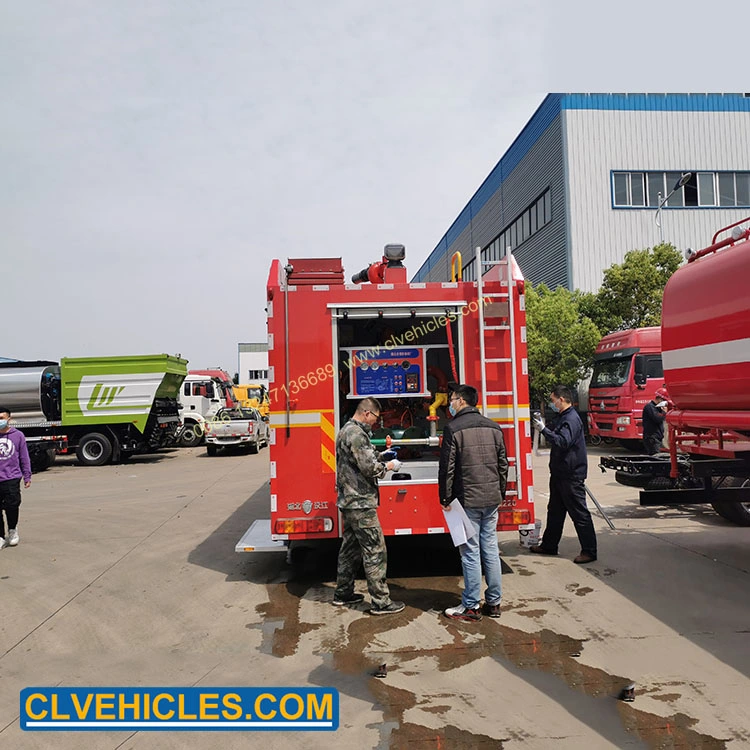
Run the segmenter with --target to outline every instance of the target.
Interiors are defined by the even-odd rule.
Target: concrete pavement
[[[391,545],[389,571],[394,596],[408,603],[402,614],[374,619],[358,608],[332,608],[333,570],[329,555],[304,574],[294,574],[280,554],[237,555],[233,546],[253,519],[268,516],[268,454],[209,457],[198,447],[133,460],[121,466],[85,468],[68,458],[34,479],[21,507],[20,546],[0,551],[0,746],[24,748],[182,748],[227,747],[497,748],[750,747],[746,702],[750,679],[750,530],[731,526],[706,509],[663,510],[637,507],[636,492],[599,473],[592,450],[589,486],[617,526],[614,532],[594,513],[600,548],[600,560],[584,567],[571,563],[579,547],[568,523],[559,558],[538,558],[519,548],[518,534],[501,534],[501,553],[512,572],[504,576],[503,618],[468,625],[447,620],[438,613],[458,600],[461,580],[457,554],[449,544],[397,538]],[[18,726],[19,690],[31,685],[332,686],[341,692],[341,727],[335,734],[202,732],[22,732]],[[544,519],[546,459],[535,458],[536,502]],[[636,685],[635,703],[618,702],[616,695],[631,679]],[[389,676],[374,680],[372,670],[385,661]]]

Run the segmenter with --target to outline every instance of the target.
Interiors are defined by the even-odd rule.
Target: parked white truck
[[[178,398],[182,406],[181,417],[183,424],[180,430],[179,441],[180,445],[187,447],[192,447],[200,445],[204,439],[206,431],[206,423],[214,420],[217,414],[222,408],[235,406],[231,389],[224,378],[228,377],[222,370],[207,370],[203,371],[190,371],[184,381]]]
[[[260,448],[269,444],[270,438],[270,430],[267,422],[255,408],[224,408],[219,411],[215,417],[205,423],[205,439],[209,456],[216,456],[219,450],[228,447],[247,447],[250,453],[258,453]]]

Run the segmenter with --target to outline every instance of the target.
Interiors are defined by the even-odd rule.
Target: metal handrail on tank
[[[750,216],[726,226],[716,232],[713,237],[711,242],[712,246],[717,241],[717,237],[721,234],[729,229],[731,229],[736,226],[738,226],[750,220]]]
[[[712,244],[704,249],[690,253],[687,258],[687,262],[691,263],[698,259],[725,247],[750,238],[750,228],[738,233],[724,239],[718,242],[715,241],[717,236],[728,229],[736,227],[746,222],[750,221],[750,217],[747,218],[723,228],[714,235]]]

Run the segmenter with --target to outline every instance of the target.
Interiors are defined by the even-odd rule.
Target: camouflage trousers
[[[338,559],[337,585],[334,597],[345,598],[353,593],[355,577],[362,562],[372,603],[375,607],[385,607],[391,602],[388,585],[386,581],[387,555],[384,538],[376,510],[377,509],[353,509],[341,511],[343,522],[343,537]]]

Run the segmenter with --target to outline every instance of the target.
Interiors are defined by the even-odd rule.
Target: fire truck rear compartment
[[[435,309],[426,311],[384,308],[373,310],[353,310],[340,312],[336,325],[336,343],[338,354],[339,382],[336,417],[339,428],[352,417],[360,400],[366,397],[375,397],[381,405],[381,422],[373,431],[373,443],[382,451],[391,446],[398,449],[399,459],[405,463],[398,475],[389,475],[380,485],[409,481],[422,483],[436,481],[439,450],[439,437],[447,420],[447,399],[448,383],[461,378],[458,315],[456,308]],[[453,371],[446,325],[451,325],[451,339],[454,345],[453,359],[456,364],[455,376]],[[430,404],[434,404],[435,419],[430,420]],[[445,395],[436,402],[436,394]]]

